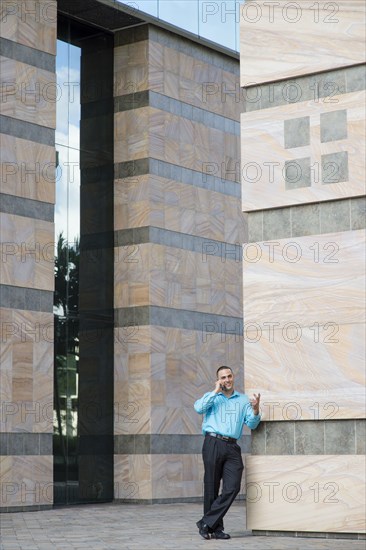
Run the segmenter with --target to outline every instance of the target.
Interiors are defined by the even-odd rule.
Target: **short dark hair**
[[[218,375],[220,371],[224,369],[228,369],[232,372],[233,372],[231,368],[232,367],[229,367],[224,365],[222,366],[221,366],[217,369],[216,374],[216,375],[218,379]]]

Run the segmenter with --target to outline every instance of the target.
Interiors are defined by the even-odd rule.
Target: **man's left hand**
[[[260,393],[256,394],[253,394],[253,398],[250,401],[255,415],[257,415],[259,414],[260,398]]]

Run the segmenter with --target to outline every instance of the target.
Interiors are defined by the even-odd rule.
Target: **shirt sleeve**
[[[252,430],[256,429],[259,424],[261,420],[261,414],[255,415],[252,407],[250,403],[249,402],[246,408],[244,423]]]
[[[216,392],[212,391],[207,393],[201,398],[197,400],[194,404],[194,409],[195,409],[197,413],[202,414],[206,412],[207,410],[211,408],[214,402],[215,398],[218,394]]]

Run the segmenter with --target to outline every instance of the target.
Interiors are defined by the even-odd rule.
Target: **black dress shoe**
[[[210,539],[209,530],[209,526],[206,524],[201,520],[199,520],[196,524],[199,530],[199,534],[205,539],[208,540]]]
[[[222,539],[230,539],[231,537],[230,535],[226,533],[222,530],[219,529],[219,530],[214,531],[211,536],[211,538]]]

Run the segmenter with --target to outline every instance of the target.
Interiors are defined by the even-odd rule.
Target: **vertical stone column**
[[[0,8],[0,91],[0,148],[1,152],[0,213],[2,254],[0,267],[1,351],[0,381],[1,403],[0,434],[1,455],[0,459],[1,495],[0,507],[2,511],[28,510],[51,507],[53,500],[53,471],[52,448],[53,416],[53,299],[54,277],[54,232],[53,217],[55,193],[54,177],[55,167],[54,131],[55,127],[55,107],[56,0],[27,1],[17,0],[12,2],[2,2]]]
[[[248,390],[262,391],[263,422],[253,437],[252,455],[248,460],[248,527],[258,534],[272,533],[357,538],[364,538],[365,420],[364,365],[365,361],[364,318],[365,260],[365,111],[364,2],[324,4],[278,2],[271,5],[261,2],[246,2],[241,11],[241,83],[246,99],[246,111],[241,118],[243,211],[248,214],[248,242],[244,249],[245,384]]]
[[[241,285],[241,245],[245,230],[240,204],[239,165],[239,115],[241,107],[237,60],[155,27],[146,25],[117,33],[115,47],[115,282],[115,487],[115,499],[144,502],[167,501],[202,498],[201,419],[193,409],[193,402],[213,385],[217,367],[222,364],[230,365],[237,374],[238,387],[242,389],[243,369]],[[248,449],[248,435],[243,438],[243,453]]]

